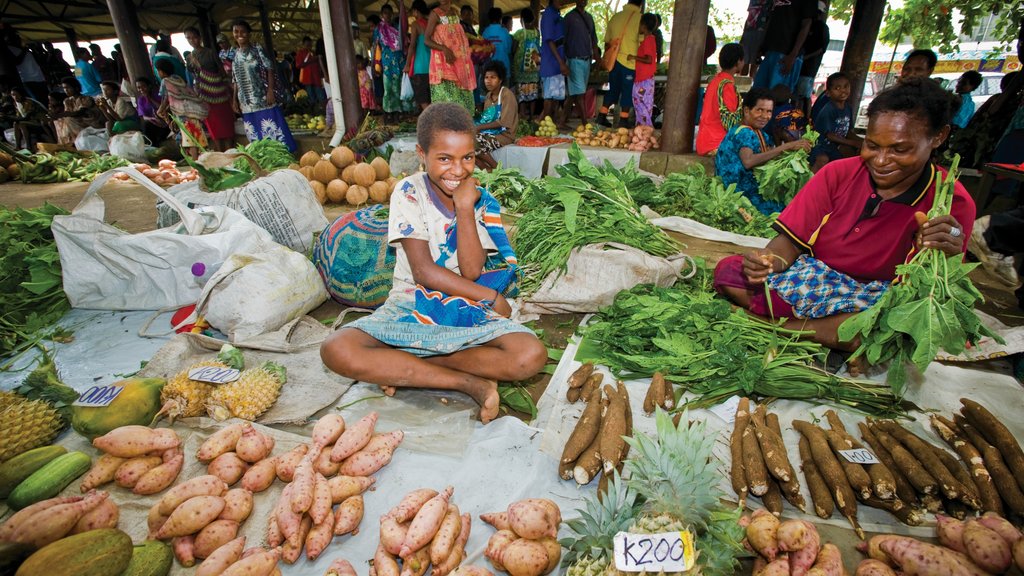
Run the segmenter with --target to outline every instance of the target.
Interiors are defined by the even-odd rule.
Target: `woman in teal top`
[[[410,27],[411,31],[410,52],[408,59],[411,65],[408,71],[413,88],[415,102],[423,111],[431,104],[429,74],[430,70],[431,50],[425,43],[425,33],[429,16],[429,10],[424,0],[415,0],[412,5],[413,13],[415,20]]]

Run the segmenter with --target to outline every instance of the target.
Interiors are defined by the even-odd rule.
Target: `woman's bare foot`
[[[497,416],[499,411],[500,399],[497,389],[497,382],[493,380],[475,379],[458,388],[463,392],[471,396],[480,406],[480,419],[482,423],[487,424]]]

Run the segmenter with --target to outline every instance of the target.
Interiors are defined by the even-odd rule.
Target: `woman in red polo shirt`
[[[951,214],[931,219],[919,227],[914,213],[927,213],[933,204],[936,174],[944,170],[931,162],[933,151],[945,141],[955,105],[950,94],[930,80],[905,81],[879,94],[869,106],[867,134],[859,156],[832,162],[819,171],[784,210],[775,225],[779,233],[765,249],[723,259],[715,270],[715,289],[755,314],[790,319],[786,325],[814,331],[812,339],[831,348],[852,349],[851,344],[838,341],[837,327],[852,314],[872,306],[896,276],[895,269],[919,249],[938,249],[949,255],[964,253],[975,217],[975,204],[961,184],[956,184]],[[771,303],[764,286],[768,283]]]

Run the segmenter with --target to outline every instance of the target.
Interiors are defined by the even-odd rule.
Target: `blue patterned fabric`
[[[343,215],[330,224],[320,235],[313,249],[313,261],[331,297],[341,304],[363,308],[375,309],[384,304],[391,288],[396,258],[396,249],[388,244],[388,219],[387,208],[382,205],[373,205]]]
[[[794,314],[799,318],[822,318],[845,312],[858,312],[869,308],[877,302],[890,286],[889,282],[875,281],[865,284],[859,282],[847,275],[832,269],[821,261],[803,253],[786,271],[768,275],[767,286],[794,308]]]
[[[719,147],[715,159],[716,174],[721,178],[726,187],[734,183],[760,212],[767,215],[780,212],[785,208],[784,204],[766,200],[759,195],[759,186],[752,170],[744,167],[740,158],[739,151],[743,148],[750,148],[755,155],[773,147],[773,142],[770,136],[766,133],[745,125],[740,125],[730,129]]]

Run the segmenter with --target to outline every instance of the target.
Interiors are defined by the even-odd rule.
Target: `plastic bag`
[[[403,100],[412,100],[414,97],[414,91],[409,74],[407,73],[403,73],[402,77],[400,99]]]
[[[85,150],[104,153],[109,152],[108,136],[105,128],[97,128],[87,127],[82,130],[75,139],[75,147],[79,150]]]
[[[131,131],[112,136],[109,141],[109,150],[111,155],[122,158],[131,162],[142,163],[146,163],[147,159],[145,154],[146,144],[145,136],[140,131]]]

